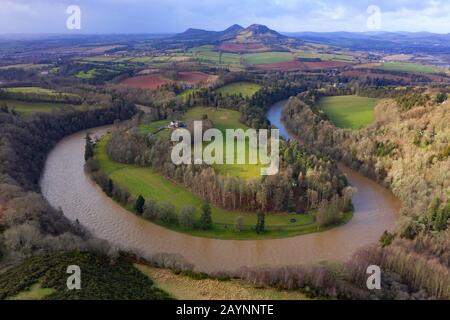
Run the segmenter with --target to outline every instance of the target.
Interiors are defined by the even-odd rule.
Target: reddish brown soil
[[[337,68],[343,67],[349,64],[343,62],[327,61],[310,62],[294,61],[284,62],[274,63],[270,64],[256,65],[256,68],[263,70],[274,70],[291,71],[302,70],[300,71],[313,70],[317,70]]]
[[[173,82],[169,80],[161,78],[161,76],[156,74],[154,75],[148,75],[138,76],[126,79],[120,83],[122,84],[132,88],[141,89],[156,89],[164,85]]]
[[[203,82],[205,83],[213,81],[218,78],[217,76],[209,75],[202,72],[193,71],[189,72],[179,72],[179,80],[175,81],[176,80],[167,79],[163,78],[161,74],[155,74],[143,75],[137,76],[123,80],[121,83],[122,84],[132,88],[147,89],[153,90],[170,83],[179,82],[183,82],[193,84],[197,84]]]
[[[206,82],[210,81],[213,76],[207,74],[202,72],[193,71],[191,72],[180,72],[179,74],[180,78],[179,81],[191,83],[196,84],[202,82]]]
[[[266,48],[265,46],[259,43],[223,43],[217,48],[220,50],[230,52],[245,52],[258,51]]]
[[[335,61],[320,61],[318,62],[304,62],[304,63],[309,70],[331,69],[335,68],[339,68],[344,67],[348,65],[348,63]]]

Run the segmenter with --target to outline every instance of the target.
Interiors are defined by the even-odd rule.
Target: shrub
[[[143,195],[139,195],[135,202],[134,210],[135,208],[135,210],[138,214],[142,215],[144,211],[145,201],[145,199],[141,196]]]
[[[158,217],[158,208],[156,202],[150,199],[146,201],[143,214],[143,217],[149,220],[156,220]]]
[[[196,210],[194,207],[190,206],[185,206],[181,211],[179,221],[181,226],[186,229],[193,229],[195,225],[195,216]]]
[[[244,217],[240,216],[238,217],[237,217],[235,221],[234,228],[236,232],[241,232],[243,229],[243,225],[244,223],[243,218]]]
[[[165,223],[170,224],[177,224],[178,222],[178,217],[176,213],[175,207],[172,204],[168,203],[161,203],[163,204],[159,205],[157,210],[158,212],[158,219]]]

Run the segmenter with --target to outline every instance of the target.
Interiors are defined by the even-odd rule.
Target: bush
[[[181,226],[185,229],[193,229],[195,226],[195,216],[196,210],[194,207],[190,206],[185,206],[182,210],[181,209],[179,221]]]
[[[157,215],[159,220],[160,220],[165,223],[170,224],[177,224],[178,222],[178,216],[177,216],[175,207],[172,204],[168,203],[162,203],[162,204],[158,206],[158,213]]]
[[[144,211],[145,201],[145,199],[141,196],[143,195],[139,195],[135,202],[134,210],[135,208],[135,210],[138,214],[142,215]]]
[[[237,217],[235,221],[234,228],[236,232],[241,232],[243,229],[243,225],[244,223],[243,218],[244,217],[240,216],[238,217]]]
[[[156,220],[158,217],[158,210],[156,202],[152,200],[147,200],[145,206],[144,210],[143,217],[149,220]]]

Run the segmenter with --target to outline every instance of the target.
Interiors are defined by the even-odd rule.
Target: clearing
[[[259,84],[257,84],[249,82],[234,82],[236,83],[231,83],[224,86],[216,90],[218,92],[224,95],[241,95],[244,97],[251,97],[262,88]]]
[[[374,121],[374,108],[380,99],[363,97],[352,95],[350,96],[340,96],[324,97],[319,100],[318,108],[324,112],[328,117],[337,127],[344,128],[359,129],[368,125]]]

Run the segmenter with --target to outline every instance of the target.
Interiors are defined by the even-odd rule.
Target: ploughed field
[[[213,228],[209,230],[192,229],[187,230],[178,225],[165,223],[158,220],[154,222],[170,229],[198,236],[222,239],[250,239],[281,238],[325,230],[325,228],[319,228],[314,221],[313,213],[295,214],[285,213],[267,214],[265,218],[266,232],[258,236],[254,230],[257,220],[256,213],[227,210],[212,206],[212,214]],[[205,201],[181,185],[172,181],[148,167],[140,167],[132,165],[118,163],[110,159],[106,151],[108,135],[96,145],[96,158],[107,175],[119,186],[127,188],[134,197],[141,195],[146,199],[152,200],[159,204],[168,203],[174,205],[177,216],[186,205],[190,205],[196,208],[196,221],[200,217],[202,205]],[[193,120],[200,120],[206,114],[214,127],[220,130],[241,128],[246,129],[244,125],[239,122],[240,112],[224,109],[196,107],[188,111],[183,120],[187,122]],[[224,175],[238,176],[245,179],[260,179],[260,164],[253,165],[225,164],[223,165],[214,165],[214,169]],[[141,125],[139,129],[142,134],[153,134],[164,139],[170,139],[171,129],[166,128],[170,120],[162,120],[145,125]],[[243,226],[240,232],[235,231],[234,226],[238,217],[243,218]],[[127,209],[133,211],[132,205],[128,205]],[[246,141],[246,149],[248,154],[248,141]],[[349,213],[346,220],[352,217]]]
[[[164,85],[177,82],[182,83],[197,84],[202,83],[206,83],[214,81],[218,77],[201,72],[193,71],[191,72],[180,72],[179,76],[176,80],[167,78],[160,74],[141,75],[123,80],[121,84],[129,87],[143,89],[156,89]]]
[[[368,125],[374,121],[374,108],[380,99],[355,96],[351,95],[352,96],[342,96],[324,97],[319,100],[318,106],[319,110],[323,111],[327,116],[337,127],[344,128],[359,129]]]

